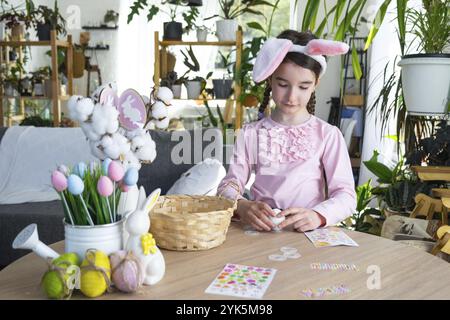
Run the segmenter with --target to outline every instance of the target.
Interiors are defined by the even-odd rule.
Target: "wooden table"
[[[315,248],[304,234],[288,231],[277,233],[261,233],[255,236],[246,235],[240,225],[234,222],[230,226],[226,242],[218,247],[207,251],[189,252],[162,251],[166,261],[166,275],[156,286],[142,288],[135,294],[112,293],[103,295],[100,299],[235,299],[228,296],[205,294],[205,290],[222,269],[226,263],[231,263],[276,268],[277,272],[271,284],[265,294],[263,299],[294,299],[309,300],[300,293],[302,289],[326,287],[343,284],[351,289],[350,293],[337,296],[327,296],[313,299],[450,299],[450,264],[416,248],[403,245],[390,240],[362,233],[343,230],[358,243],[360,247],[331,247]],[[31,253],[10,265],[0,272],[0,299],[45,299],[39,288],[39,282],[46,269],[44,260]],[[326,271],[312,270],[309,264],[314,262],[331,263],[354,263],[359,267],[359,271]],[[281,246],[292,246],[297,248],[302,255],[300,259],[291,259],[281,262],[268,260],[268,256],[278,252]],[[380,267],[381,289],[368,290],[367,281],[371,274],[367,274],[368,267],[374,265]],[[62,241],[51,246],[58,252],[63,252],[64,245]],[[78,289],[71,299],[84,298]]]

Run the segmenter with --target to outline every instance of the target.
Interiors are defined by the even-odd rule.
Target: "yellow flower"
[[[157,251],[156,242],[151,233],[147,233],[147,234],[141,236],[141,244],[143,251],[144,255],[153,254],[155,254]]]

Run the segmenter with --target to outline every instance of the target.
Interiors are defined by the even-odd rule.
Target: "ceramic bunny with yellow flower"
[[[126,246],[126,250],[131,251],[137,256],[141,264],[143,281],[144,285],[153,285],[160,281],[164,275],[165,271],[165,263],[163,255],[157,246],[153,237],[149,232],[150,226],[150,218],[149,213],[159,197],[161,190],[156,188],[146,199],[145,189],[141,186],[139,193],[138,205],[135,211],[129,215],[125,225],[126,231],[130,234]]]

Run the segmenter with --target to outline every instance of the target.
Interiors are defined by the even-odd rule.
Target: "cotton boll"
[[[169,117],[168,117],[164,118],[164,119],[160,121],[156,120],[154,120],[156,128],[161,129],[167,129],[169,125],[170,120]]]
[[[93,141],[97,141],[101,139],[101,135],[97,134],[94,129],[92,125],[92,123],[86,122],[82,122],[80,125],[84,133],[89,140]]]
[[[130,141],[124,136],[118,133],[114,133],[112,136],[112,138],[115,144],[117,144],[119,147],[120,154],[124,154],[130,151]]]
[[[109,83],[108,82],[107,86],[112,89],[116,94],[117,92],[117,85],[116,81],[113,81]]]
[[[171,90],[167,87],[160,87],[157,92],[156,97],[160,100],[167,104],[171,104],[170,103],[173,98],[173,94]]]
[[[88,144],[90,144],[90,148],[93,155],[97,158],[102,160],[106,158],[106,156],[104,152],[102,150],[101,142],[99,141],[92,141]]]
[[[101,140],[101,145],[106,148],[107,147],[111,146],[114,142],[112,138],[110,137],[112,136],[105,135]]]
[[[119,126],[118,118],[119,112],[113,106],[96,104],[92,115],[92,119],[93,127],[97,134],[102,135],[106,133],[110,133],[110,134],[114,133],[118,130]]]
[[[83,122],[87,120],[92,113],[94,108],[94,106],[93,101],[89,98],[84,98],[80,97],[82,98],[73,98],[73,99],[68,106],[69,110],[69,115],[71,119],[76,121]]]
[[[152,105],[151,112],[152,117],[156,119],[160,119],[168,116],[168,112],[167,108],[164,104],[163,102],[157,101]]]
[[[113,143],[106,147],[104,147],[104,152],[106,155],[108,157],[112,159],[118,159],[120,155],[120,149],[118,145],[114,143]]]
[[[74,119],[73,119],[72,114],[73,114],[77,113],[75,112],[77,104],[83,97],[79,95],[72,95],[69,99],[67,103],[67,105],[69,112],[69,117],[73,120],[76,120]]]
[[[145,130],[155,130],[156,128],[155,123],[152,121],[151,121],[145,126]]]
[[[141,165],[138,158],[137,158],[133,152],[130,151],[124,155],[123,165],[125,170],[129,169],[129,168],[133,167],[139,170],[141,167]]]
[[[131,142],[131,149],[133,152],[137,151],[137,149],[145,145],[145,140],[143,136],[137,136],[133,138]]]
[[[125,136],[130,140],[137,136],[144,135],[146,132],[146,130],[141,128],[136,129],[131,131],[126,131]]]
[[[151,138],[150,134],[146,134],[144,137],[144,145],[136,150],[135,154],[138,159],[142,161],[148,161],[152,162],[156,157],[156,146],[155,142]]]

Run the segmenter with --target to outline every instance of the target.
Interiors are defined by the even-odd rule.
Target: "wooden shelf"
[[[361,95],[344,95],[343,104],[346,106],[364,106],[364,97]]]
[[[361,164],[361,158],[350,158],[352,168],[360,168]]]
[[[118,28],[118,26],[113,27],[109,27],[105,25],[106,26],[83,26],[82,29],[89,30],[117,30]]]
[[[206,42],[190,41],[186,41],[166,40],[162,40],[164,41],[160,41],[160,45],[165,47],[166,46],[185,46],[189,45],[196,46],[235,46],[236,42],[232,41],[220,42],[219,41],[215,42],[211,42],[205,41]]]
[[[105,51],[110,49],[109,45],[108,45],[104,47],[91,47],[89,46],[85,48],[88,50],[105,50]]]
[[[235,60],[236,70],[240,69],[242,61],[243,41],[242,30],[236,30],[236,41],[205,41],[201,42],[197,41],[187,41],[159,40],[159,31],[155,31],[154,42],[155,58],[153,79],[156,87],[160,83],[160,79],[166,75],[168,71],[168,62],[167,47],[170,46],[236,46],[236,56]],[[181,101],[186,100],[199,101],[208,100],[206,101],[218,100],[231,100],[229,104],[227,104],[227,114],[231,115],[234,110],[235,112],[235,129],[239,129],[243,127],[244,113],[245,111],[239,99],[176,99]],[[242,88],[236,81],[234,84],[234,97],[240,97]]]
[[[54,99],[52,97],[42,96],[6,96],[6,95],[2,97],[6,99],[18,99],[16,98],[23,100],[50,100]],[[70,97],[69,95],[61,96],[61,95],[57,98],[64,101],[69,99]]]
[[[0,46],[18,47],[21,46],[51,46],[51,41],[0,41]],[[61,47],[68,47],[69,45],[70,44],[66,41],[60,40],[56,40],[56,46]]]
[[[37,46],[49,46],[51,49],[51,68],[52,72],[51,79],[52,92],[59,92],[59,75],[57,57],[58,47],[64,47],[67,49],[65,62],[67,67],[67,76],[68,80],[67,91],[68,95],[63,96],[55,95],[51,97],[37,96],[21,96],[5,97],[8,98],[18,99],[18,106],[20,111],[20,115],[13,116],[16,118],[8,117],[7,116],[8,126],[19,116],[24,117],[25,115],[24,101],[33,99],[38,100],[51,100],[53,105],[52,110],[54,127],[59,126],[61,119],[61,107],[60,102],[63,100],[68,100],[73,93],[73,53],[72,36],[68,35],[66,41],[57,39],[56,30],[51,30],[50,35],[50,41],[28,41],[24,40],[16,41],[0,41],[0,49],[6,48],[7,53],[10,47]],[[5,125],[4,122],[3,105],[4,97],[3,86],[0,86],[0,127]],[[18,61],[23,61],[22,50],[19,50],[19,57]],[[0,51],[0,66],[2,63],[3,53]],[[22,77],[22,73],[20,73],[20,77]]]

